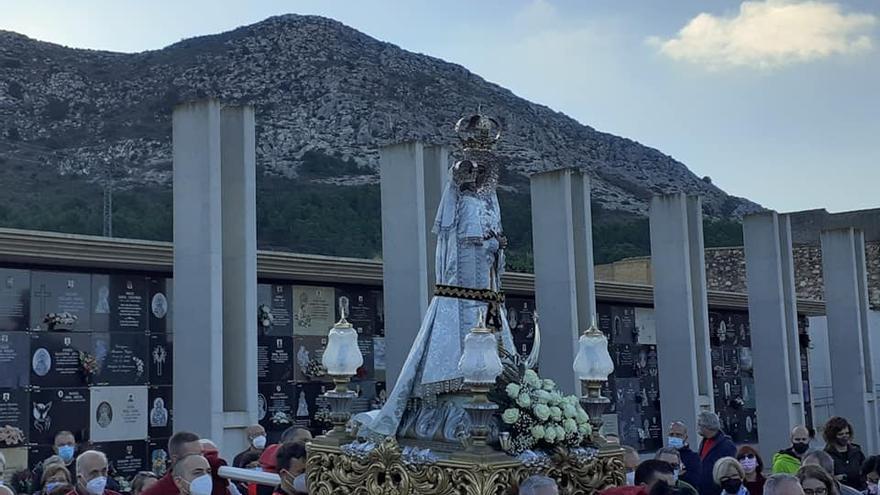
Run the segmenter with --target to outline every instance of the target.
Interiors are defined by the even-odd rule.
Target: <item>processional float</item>
[[[333,429],[309,443],[307,466],[309,491],[313,494],[503,494],[534,473],[555,477],[563,494],[589,494],[625,482],[621,448],[607,442],[599,433],[603,412],[609,401],[600,392],[613,369],[606,336],[593,325],[580,337],[578,353],[572,365],[586,392],[581,398],[563,395],[553,381],[540,378],[535,370],[540,346],[540,329],[535,321],[535,343],[529,357],[519,357],[513,345],[500,284],[506,246],[496,192],[500,165],[493,150],[502,130],[498,121],[479,113],[459,120],[455,128],[462,142],[461,159],[454,164],[440,203],[433,230],[438,237],[435,292],[396,384],[381,409],[352,416],[350,408],[357,393],[348,389],[349,381],[363,362],[356,331],[344,316],[330,331],[322,362],[336,387],[324,394],[330,407]]]

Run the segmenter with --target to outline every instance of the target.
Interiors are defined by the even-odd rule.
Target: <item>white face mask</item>
[[[259,449],[264,449],[267,441],[266,436],[262,435],[261,435],[252,439],[251,443],[254,448]]]
[[[102,495],[106,487],[107,477],[99,476],[89,481],[86,485],[86,490],[89,494],[94,495]]]
[[[212,479],[210,474],[204,474],[192,480],[189,484],[191,495],[211,495],[213,487]]]
[[[631,472],[627,472],[626,475],[626,485],[630,486],[634,486],[635,484],[635,472],[633,471]]]

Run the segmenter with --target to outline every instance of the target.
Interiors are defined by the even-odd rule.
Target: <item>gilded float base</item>
[[[323,443],[320,437],[309,443],[307,465],[309,490],[312,495],[409,495],[414,494],[459,495],[501,495],[514,492],[510,489],[533,474],[544,474],[557,480],[560,494],[591,495],[607,487],[624,485],[625,475],[622,450],[616,446],[602,446],[596,456],[585,461],[580,458],[569,457],[563,450],[554,454],[548,466],[527,466],[513,458],[499,453],[494,453],[485,457],[454,454],[430,464],[411,464],[403,459],[401,447],[394,438],[389,438],[362,458],[347,455],[337,446]]]

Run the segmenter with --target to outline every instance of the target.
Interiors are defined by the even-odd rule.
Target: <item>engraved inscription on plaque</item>
[[[30,302],[30,272],[26,270],[8,269],[0,269],[0,332],[13,331],[26,331],[29,323],[28,319]]]

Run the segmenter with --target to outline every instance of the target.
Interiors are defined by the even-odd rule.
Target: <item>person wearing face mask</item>
[[[809,430],[805,427],[801,425],[794,427],[791,433],[791,440],[792,444],[790,448],[778,452],[773,456],[772,463],[772,470],[774,474],[795,474],[801,466],[803,458],[809,450]]]
[[[656,460],[668,463],[673,470],[673,482],[672,487],[678,493],[682,495],[698,495],[696,488],[682,479],[682,463],[679,451],[675,448],[671,447],[667,447],[657,450],[655,457]]]
[[[667,446],[678,450],[683,470],[678,477],[683,481],[695,487],[700,486],[701,479],[702,463],[699,454],[693,451],[688,443],[688,428],[682,421],[675,421],[670,424],[667,440]]]
[[[179,459],[175,464],[172,470],[172,474],[175,485],[181,495],[211,495],[213,488],[213,482],[211,474],[211,468],[207,459],[203,456],[199,454],[192,454]]]
[[[880,456],[875,455],[867,458],[862,466],[861,473],[866,482],[866,489],[862,493],[865,495],[880,495],[880,487],[878,487],[878,482],[880,482]]]
[[[218,476],[219,468],[227,464],[221,457],[211,442],[203,443],[198,435],[191,432],[181,431],[176,433],[168,440],[168,453],[172,467],[179,460],[190,455],[203,455],[207,460],[211,468],[211,473],[213,484],[213,495],[229,495],[229,481]],[[157,482],[141,493],[145,495],[179,495],[179,490],[174,481],[172,473],[169,471]]]
[[[88,450],[79,455],[76,459],[76,482],[74,490],[70,491],[67,495],[120,495],[119,493],[106,488],[108,477],[108,462],[106,456],[101,452],[93,450]]]
[[[258,465],[258,460],[261,453],[265,450],[267,442],[266,430],[260,425],[254,425],[246,428],[246,434],[248,443],[248,447],[243,451],[237,454],[233,460],[233,466],[240,468],[252,468],[254,464]]]
[[[620,447],[623,449],[623,460],[625,472],[626,485],[633,486],[635,485],[635,471],[640,463],[640,458],[636,449],[630,446],[624,445]]]
[[[42,490],[39,492],[44,495],[48,495],[61,486],[71,484],[71,476],[65,465],[58,463],[50,463],[44,467],[41,482]]]
[[[713,477],[714,483],[721,487],[720,495],[750,495],[744,484],[745,476],[745,471],[738,461],[733,457],[725,457],[718,460],[715,464],[713,470]]]
[[[76,451],[76,441],[73,433],[69,431],[63,430],[55,434],[53,445],[53,455],[48,458],[41,461],[35,465],[31,472],[31,492],[36,492],[43,489],[43,484],[40,482],[43,478],[43,470],[47,465],[60,460],[71,473],[74,468],[74,463]]]
[[[297,485],[297,478],[305,474],[306,464],[306,451],[303,443],[293,442],[290,442],[280,445],[276,452],[276,464],[281,481],[279,488],[275,493],[277,495],[300,495],[304,492]]]
[[[825,452],[829,454],[834,461],[834,470],[832,474],[838,482],[863,492],[867,487],[865,481],[861,475],[861,469],[866,457],[859,446],[851,441],[854,435],[852,426],[847,420],[841,417],[833,417],[826,423],[823,435],[826,442]]]
[[[766,480],[763,474],[763,460],[757,451],[753,448],[749,446],[741,446],[738,451],[736,457],[744,471],[745,475],[743,483],[750,495],[763,495],[763,488]]]

